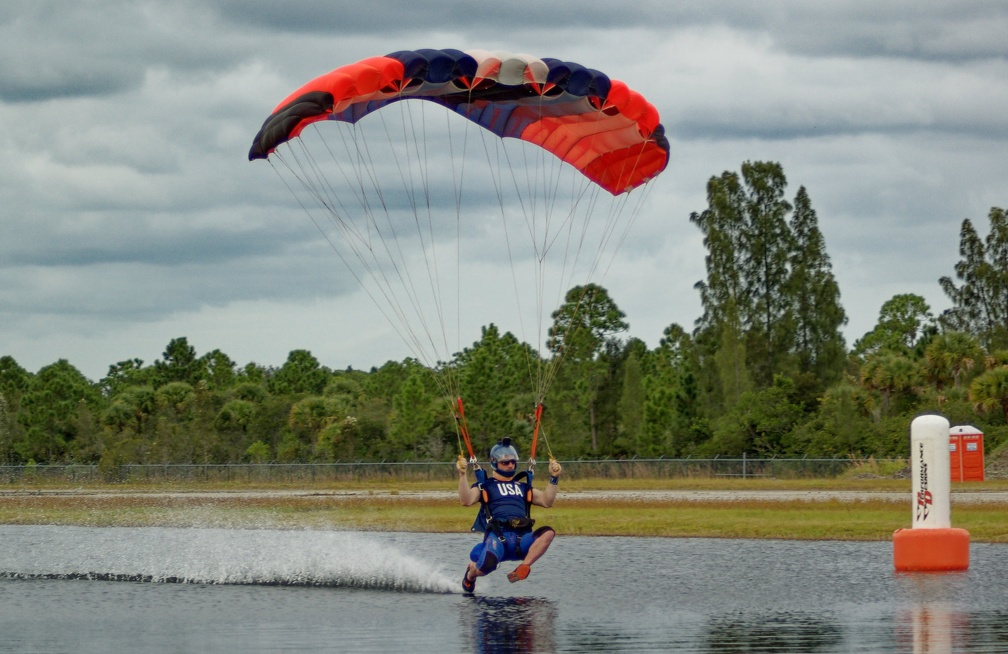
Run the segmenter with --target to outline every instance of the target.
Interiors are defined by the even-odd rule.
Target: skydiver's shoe
[[[514,568],[516,569],[507,575],[508,580],[513,583],[527,578],[530,573],[530,566],[523,563]]]
[[[462,582],[462,586],[464,593],[469,594],[473,594],[475,589],[475,579],[470,580],[468,577],[468,567],[464,574]]]

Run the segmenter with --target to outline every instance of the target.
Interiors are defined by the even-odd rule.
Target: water
[[[341,651],[538,652],[626,651],[909,652],[1008,651],[1008,545],[972,544],[969,572],[899,575],[892,570],[892,543],[871,543],[559,537],[526,581],[510,585],[501,570],[478,581],[475,598],[460,594],[461,573],[475,536],[278,530],[0,526],[0,652],[214,652]]]

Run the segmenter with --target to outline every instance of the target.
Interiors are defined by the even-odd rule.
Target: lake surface
[[[252,529],[98,528],[39,526],[0,526],[0,651],[23,652],[410,652],[678,652],[1008,652],[1008,545],[972,544],[970,570],[961,573],[909,574],[893,572],[891,543],[804,542],[747,540],[558,537],[527,580],[511,585],[504,576],[513,563],[478,581],[475,597],[462,595],[459,581],[475,535],[290,531]]]

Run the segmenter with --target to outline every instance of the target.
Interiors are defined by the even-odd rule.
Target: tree
[[[205,372],[208,386],[213,389],[225,389],[231,387],[237,380],[236,364],[231,358],[219,349],[215,349],[200,357],[200,363]]]
[[[228,432],[237,432],[244,434],[248,432],[249,427],[253,422],[257,408],[256,404],[250,401],[241,399],[232,399],[223,406],[215,419],[215,426],[218,430]]]
[[[21,398],[28,388],[32,375],[17,363],[13,357],[5,355],[0,358],[0,396],[4,397],[7,403],[7,409],[13,413],[17,412]]]
[[[699,281],[694,285],[700,293],[703,313],[697,321],[697,333],[706,345],[707,354],[713,354],[722,336],[721,331],[728,320],[737,327],[751,311],[751,303],[742,274],[745,258],[743,233],[746,228],[745,206],[746,193],[737,174],[725,171],[720,178],[711,178],[707,185],[708,210],[690,215],[690,221],[702,231],[707,252],[705,258],[707,281]]]
[[[509,332],[502,335],[493,323],[482,328],[480,340],[462,351],[454,360],[458,369],[467,422],[473,443],[490,444],[508,435],[520,445],[526,430],[519,417],[535,410],[534,389],[530,378],[540,364],[538,354],[531,348],[521,343]]]
[[[697,349],[690,335],[679,324],[672,324],[664,330],[659,346],[651,353],[650,360],[652,364],[644,382],[645,394],[639,453],[652,456],[663,455],[678,456],[688,451],[696,442],[694,428],[699,421],[700,413],[698,402],[699,391],[697,380],[699,365]]]
[[[792,207],[783,197],[787,181],[780,164],[765,162],[744,162],[741,176],[727,171],[719,178],[710,178],[707,189],[708,209],[691,215],[689,219],[701,229],[708,252],[706,259],[707,282],[698,282],[704,313],[698,323],[698,330],[711,333],[705,341],[715,348],[726,335],[719,333],[724,329],[736,329],[745,338],[746,362],[757,385],[768,386],[789,352],[793,335],[792,302],[787,293],[792,238],[786,218]]]
[[[826,390],[819,402],[819,410],[790,434],[784,454],[792,456],[829,457],[867,456],[880,453],[875,440],[878,418],[874,413],[874,404],[871,392],[863,386],[849,381],[841,381]]]
[[[883,350],[868,357],[861,369],[861,381],[867,388],[877,391],[882,396],[881,416],[887,416],[895,396],[907,393],[919,386],[921,381],[920,368],[917,362],[905,354],[893,351]]]
[[[330,378],[330,372],[321,366],[318,360],[307,350],[298,349],[290,352],[283,366],[277,370],[268,380],[268,385],[271,392],[284,395],[299,395],[303,394],[322,395]]]
[[[9,405],[4,395],[0,392],[0,464],[7,464],[13,462],[14,454],[14,445],[15,441],[20,439],[20,435],[17,423],[13,412],[9,410]]]
[[[794,210],[790,223],[794,246],[790,259],[790,272],[788,294],[793,300],[793,311],[795,342],[794,346],[798,360],[798,372],[809,374],[819,382],[818,389],[822,390],[840,379],[846,357],[846,344],[840,328],[847,323],[847,317],[840,303],[840,291],[832,271],[823,236],[819,230],[816,213],[812,207],[806,189],[802,186],[795,197]]]
[[[783,198],[787,183],[781,164],[770,162],[745,162],[742,167],[743,178],[749,191],[746,205],[747,229],[743,231],[744,264],[743,274],[753,300],[752,315],[746,317],[749,329],[748,359],[753,363],[754,378],[761,387],[770,385],[775,375],[787,368],[786,360],[792,349],[794,328],[793,299],[788,295],[789,267],[793,247],[791,231],[786,218],[793,207]]]
[[[187,338],[181,337],[171,340],[164,351],[162,360],[156,361],[154,367],[161,379],[159,383],[166,383],[176,381],[186,382],[194,385],[199,381],[205,378],[205,362],[197,358],[195,348],[189,345]]]
[[[67,444],[77,436],[82,416],[101,413],[102,407],[99,390],[64,358],[54,363],[44,367],[32,378],[21,400],[19,420],[25,432],[21,441],[15,444],[15,449],[23,460],[33,459],[39,463],[58,461],[64,454]]]
[[[590,284],[583,286],[576,286],[567,292],[563,305],[552,314],[553,324],[549,330],[547,346],[555,354],[563,357],[568,361],[586,361],[594,359],[601,351],[607,339],[628,329],[628,324],[624,321],[625,315],[610,297],[606,289],[596,284]]]
[[[963,376],[973,369],[977,364],[983,362],[983,351],[977,342],[970,334],[963,332],[947,332],[938,335],[926,346],[925,353],[929,376],[940,389],[950,381],[955,388],[962,386]]]
[[[622,391],[618,401],[620,437],[616,454],[623,455],[641,453],[640,440],[642,431],[644,398],[644,389],[641,360],[641,356],[638,349],[628,348],[629,352],[624,362],[623,369]]]
[[[390,418],[389,441],[392,449],[387,453],[394,458],[418,454],[418,444],[427,444],[433,425],[431,402],[424,386],[424,373],[417,371],[406,380],[393,400],[393,413]]]
[[[605,380],[608,370],[608,364],[599,358],[608,339],[627,329],[628,325],[623,319],[625,315],[610,297],[607,290],[595,284],[573,287],[566,295],[564,304],[552,314],[554,322],[549,331],[547,345],[556,357],[564,357],[563,375],[571,380],[570,388],[588,425],[591,452],[599,452],[599,424],[598,420],[599,392]]]
[[[992,411],[999,410],[1004,421],[1008,423],[1008,366],[1000,366],[985,372],[974,379],[970,386],[970,395],[975,410],[986,413]]]
[[[16,458],[14,447],[15,443],[20,442],[23,437],[23,428],[17,419],[20,408],[21,398],[28,388],[32,376],[15,361],[13,357],[5,355],[0,358],[0,462],[6,463],[13,462]]]
[[[256,464],[264,464],[269,462],[271,458],[271,450],[269,446],[261,440],[257,440],[248,447],[245,452],[245,456],[249,462]]]
[[[707,181],[707,208],[689,218],[702,232],[706,249],[706,279],[696,283],[704,312],[696,322],[695,341],[699,354],[699,382],[704,417],[710,421],[730,410],[746,393],[770,387],[779,374],[794,378],[804,407],[832,382],[840,379],[846,360],[846,346],[840,330],[847,320],[839,300],[839,291],[807,189],[800,187],[792,205],[785,198],[787,181],[780,164],[773,162],[744,162],[740,174],[728,171]]]
[[[718,419],[713,438],[705,447],[714,454],[740,455],[749,451],[761,456],[774,456],[782,454],[785,439],[799,422],[804,414],[804,409],[795,397],[795,388],[792,380],[783,376],[778,376],[771,387],[745,393],[731,411]]]
[[[882,305],[876,326],[854,344],[854,353],[862,356],[885,351],[909,355],[919,347],[923,347],[936,330],[934,320],[929,306],[923,297],[913,294],[897,294]]]
[[[941,315],[941,321],[950,329],[969,333],[977,337],[983,345],[989,349],[1008,347],[1008,211],[993,206],[989,214],[991,229],[985,239],[981,240],[970,220],[965,218],[961,226],[959,254],[963,257],[955,266],[956,277],[963,283],[958,287],[949,276],[940,277],[939,283],[954,305]]]
[[[718,386],[723,408],[732,408],[744,394],[752,390],[754,385],[750,370],[746,363],[748,359],[744,329],[731,303],[725,309],[724,320],[720,327],[720,340],[711,358],[718,377]]]
[[[135,436],[143,436],[148,419],[155,413],[157,404],[154,388],[148,386],[131,386],[124,389],[115,396],[103,414],[103,423],[114,428],[120,433],[129,428]]]
[[[154,386],[157,380],[157,371],[149,367],[145,368],[141,359],[135,358],[120,361],[110,366],[107,375],[98,383],[105,397],[113,397],[127,387],[132,386]]]

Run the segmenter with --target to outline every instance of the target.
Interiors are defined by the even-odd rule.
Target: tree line
[[[508,435],[527,451],[534,427],[529,368],[562,358],[545,404],[540,453],[552,451],[559,457],[705,457],[742,455],[793,457],[905,457],[910,419],[922,411],[941,411],[954,424],[972,424],[984,430],[989,450],[1008,438],[1008,215],[996,206],[989,213],[990,231],[983,237],[968,218],[962,222],[958,261],[952,275],[937,280],[952,306],[936,317],[921,296],[898,293],[882,305],[875,327],[848,347],[841,331],[848,320],[810,195],[802,186],[790,200],[783,168],[775,162],[745,162],[739,172],[727,171],[707,183],[707,207],[688,218],[704,237],[706,278],[696,283],[703,312],[691,329],[671,323],[655,348],[623,335],[630,329],[625,315],[605,288],[592,284],[572,288],[555,314],[544,354],[490,324],[482,328],[479,339],[433,371],[410,358],[366,370],[326,368],[308,350],[292,350],[283,366],[240,365],[218,348],[200,355],[186,337],[173,338],[153,364],[132,358],[113,364],[105,377],[94,383],[64,359],[31,373],[9,356],[0,357],[0,463],[183,463],[446,460],[463,451],[457,416],[437,377],[452,374],[464,396],[466,425],[478,451]]]

